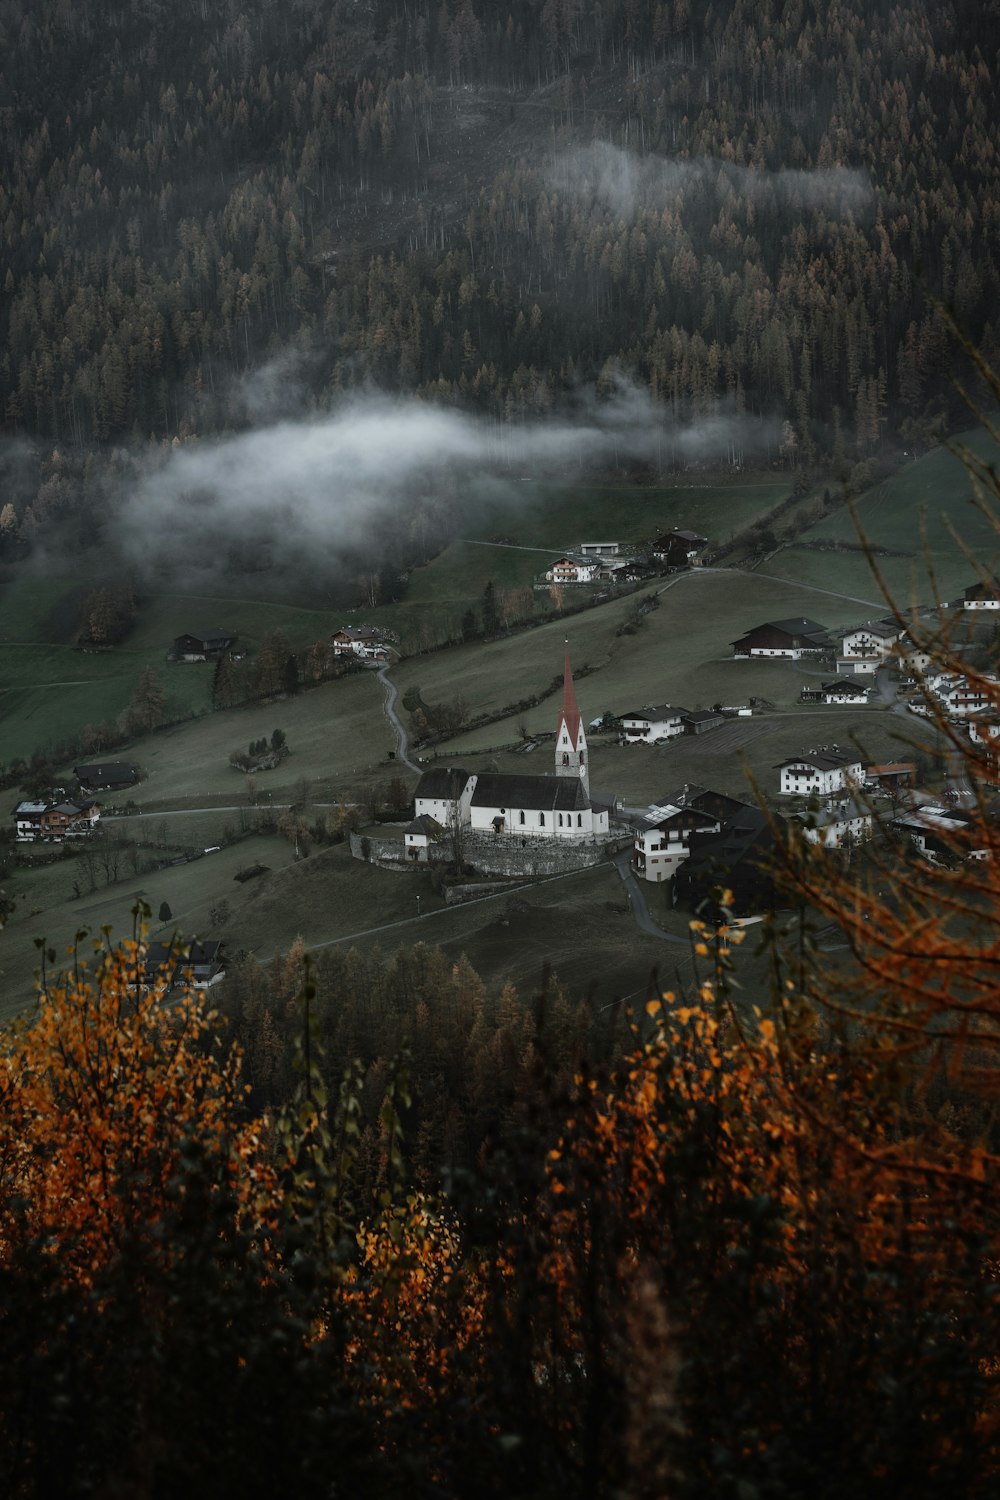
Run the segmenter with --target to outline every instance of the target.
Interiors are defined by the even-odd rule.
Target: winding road
[[[396,712],[395,706],[398,698],[398,690],[387,674],[391,663],[387,662],[377,674],[386,691],[384,711],[397,738],[397,760],[418,775],[422,774],[421,768],[410,759],[408,753],[408,736]]]

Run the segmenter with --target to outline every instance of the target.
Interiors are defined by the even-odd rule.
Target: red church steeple
[[[589,775],[587,765],[587,746],[573,681],[567,640],[565,649],[563,702],[557,730],[555,753],[555,769],[557,775],[579,777],[589,795]]]

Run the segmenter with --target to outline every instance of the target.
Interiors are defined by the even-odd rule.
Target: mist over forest
[[[473,0],[432,4],[201,3],[63,6],[50,0],[7,0],[0,12],[0,112],[2,116],[0,374],[3,556],[74,547],[90,535],[138,560],[209,551],[281,561],[293,511],[306,538],[331,542],[349,516],[357,557],[380,551],[393,530],[392,563],[420,560],[386,521],[402,495],[419,506],[433,468],[434,434],[444,434],[438,488],[446,498],[456,474],[484,478],[532,465],[540,476],[572,426],[576,462],[662,472],[700,462],[853,466],[885,451],[919,450],[961,419],[954,349],[940,306],[990,359],[997,354],[997,122],[990,69],[997,39],[994,5],[695,3],[533,6]],[[351,424],[358,485],[321,477]],[[643,407],[642,420],[622,419],[623,382]],[[359,453],[382,422],[385,436],[375,463]],[[229,527],[235,508],[249,544],[241,550]]]

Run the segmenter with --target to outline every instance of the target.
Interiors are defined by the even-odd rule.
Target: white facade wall
[[[860,762],[828,769],[820,769],[806,762],[794,762],[780,768],[780,794],[812,794],[829,795],[835,792],[847,789],[850,784],[860,785],[862,780],[862,767]]]
[[[874,656],[881,659],[888,654],[898,637],[897,633],[886,637],[870,632],[862,627],[842,636],[842,653],[845,657],[852,656]]]
[[[471,802],[477,779],[475,775],[469,776],[457,800],[448,797],[440,798],[415,797],[415,818],[425,814],[432,817],[445,828],[453,826],[456,820],[461,824],[469,824]]]
[[[849,837],[859,842],[869,839],[872,833],[872,816],[867,814],[837,820],[820,827],[803,829],[807,841],[828,849],[841,847],[845,840]]]
[[[679,715],[667,719],[622,718],[622,738],[625,743],[651,743],[660,738],[671,738],[683,734],[683,723]]]
[[[837,670],[839,675],[868,675],[874,677],[878,668],[882,663],[883,658],[844,655],[837,658]]]
[[[526,808],[473,806],[471,810],[471,828],[473,832],[493,833],[495,818],[503,819],[505,833],[557,840],[586,840],[607,836],[609,829],[608,812],[586,809],[570,812]]]

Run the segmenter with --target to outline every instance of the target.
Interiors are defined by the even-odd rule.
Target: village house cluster
[[[657,536],[646,549],[627,549],[618,541],[584,542],[555,559],[544,574],[545,582],[558,585],[578,585],[600,581],[623,582],[636,582],[663,572],[700,565],[708,539],[691,530],[676,529]]]

